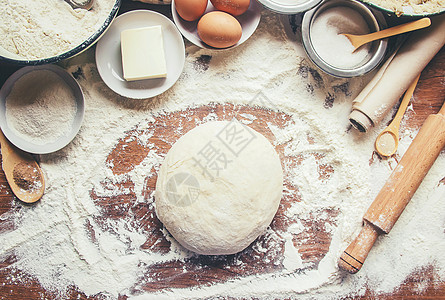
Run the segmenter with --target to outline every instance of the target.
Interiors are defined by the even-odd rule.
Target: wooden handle
[[[0,142],[1,146],[2,162],[2,166],[4,171],[5,169],[5,164],[8,160],[8,156],[12,154],[10,153],[14,153],[14,148],[13,150],[12,146],[6,138],[1,130],[0,131]]]
[[[396,114],[396,115],[391,123],[388,127],[394,124],[395,128],[398,132],[400,125],[400,123],[405,113],[412,96],[419,80],[420,76],[420,74],[419,74],[410,85],[404,95],[402,101]]]
[[[395,223],[414,194],[445,145],[445,115],[437,114],[428,117],[417,135],[375,199],[365,214],[364,219],[371,223],[387,234],[390,231]]]
[[[368,254],[375,242],[380,233],[378,229],[371,224],[364,220],[364,225],[361,231],[357,237],[347,248],[340,257],[338,264],[340,268],[350,273],[354,274],[358,272],[361,268]]]
[[[17,148],[8,141],[0,129],[0,138],[2,161],[2,168],[4,172],[11,189],[17,198],[22,201],[28,203],[33,203],[39,200],[43,195],[45,188],[44,176],[42,171],[32,155]],[[19,186],[14,178],[14,170],[19,164],[24,164],[33,168],[38,175],[32,174],[35,176],[36,186],[29,190]]]
[[[368,39],[368,41],[372,41],[374,40],[381,39],[408,32],[420,29],[427,27],[431,25],[431,20],[427,17],[414,21],[389,28],[379,31],[365,35]]]
[[[437,113],[440,115],[441,115],[445,116],[445,103],[441,108],[439,112]]]

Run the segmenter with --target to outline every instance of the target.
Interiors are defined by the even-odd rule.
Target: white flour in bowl
[[[54,142],[62,136],[68,134],[71,130],[77,110],[76,100],[72,90],[64,80],[54,72],[47,70],[37,70],[26,74],[17,80],[8,96],[6,97],[5,104],[6,109],[5,113],[8,126],[12,131],[15,134],[26,141],[39,145],[43,145]]]
[[[265,11],[256,33],[242,45],[229,51],[213,51],[188,44],[184,72],[176,84],[164,94],[146,101],[125,99],[115,94],[102,83],[94,64],[77,64],[74,59],[69,70],[75,72],[85,94],[86,110],[82,128],[72,143],[57,153],[41,156],[41,166],[47,179],[47,189],[41,201],[35,206],[22,206],[17,202],[12,203],[12,209],[0,216],[0,221],[14,223],[12,227],[0,228],[0,258],[9,274],[5,285],[23,285],[31,278],[52,293],[41,298],[69,299],[71,285],[88,296],[98,294],[97,299],[122,299],[126,295],[149,299],[279,298],[316,299],[333,299],[364,294],[367,288],[378,294],[394,291],[414,272],[433,265],[436,281],[445,280],[444,198],[445,184],[439,183],[445,176],[445,155],[440,156],[389,235],[380,237],[359,274],[348,276],[338,271],[336,259],[361,229],[362,216],[416,133],[402,130],[402,138],[397,155],[387,160],[378,160],[373,153],[373,142],[382,126],[364,134],[348,131],[351,102],[369,78],[337,79],[318,73],[305,56],[301,45],[295,46],[284,34],[277,15]],[[157,229],[147,234],[145,219],[132,215],[136,206],[146,210],[144,217],[153,213],[153,191],[145,189],[148,181],[153,179],[163,159],[162,151],[150,139],[155,139],[153,127],[168,128],[172,136],[184,134],[183,121],[198,123],[217,119],[216,113],[194,114],[196,107],[212,107],[210,103],[247,105],[251,103],[270,109],[264,114],[271,115],[280,110],[290,117],[281,128],[269,122],[264,129],[272,131],[277,149],[281,147],[286,157],[298,159],[297,165],[283,159],[283,168],[288,185],[284,191],[285,196],[293,193],[296,186],[302,201],[293,201],[281,218],[293,220],[292,226],[278,230],[269,229],[266,235],[274,242],[267,247],[255,241],[251,251],[276,262],[276,271],[237,276],[231,267],[257,268],[236,258],[227,266],[224,257],[220,263],[228,268],[218,270],[234,277],[208,283],[203,263],[179,246],[165,230]],[[326,232],[330,239],[318,264],[311,264],[303,254],[310,224]],[[137,153],[125,152],[125,145],[132,141],[147,151],[133,167],[116,175],[110,170],[123,164],[118,161],[110,161],[106,158],[118,147],[123,159]],[[152,235],[169,242],[163,252],[152,251],[145,243]],[[257,121],[263,116],[244,113],[237,116],[246,124]],[[143,288],[166,278],[172,271],[175,276],[162,288]],[[172,287],[189,275],[198,282],[193,286]],[[320,178],[319,167],[328,163],[333,169],[331,176]],[[123,214],[113,219],[103,211],[116,209]],[[338,212],[334,220],[328,221],[325,209]],[[164,123],[160,121],[174,113],[181,116]],[[100,207],[92,194],[106,201]],[[251,101],[261,94],[264,101]],[[166,141],[171,143],[176,139],[165,136]],[[161,273],[163,264],[169,267]]]
[[[397,14],[401,14],[405,13],[410,14],[425,14],[438,13],[445,10],[445,0],[365,0],[365,2],[378,5],[386,9],[393,11]]]
[[[346,6],[336,6],[323,11],[315,18],[311,27],[311,41],[316,52],[326,63],[337,68],[344,69],[352,69],[365,63],[370,58],[370,44],[364,45],[355,51],[355,48],[346,36],[342,35],[342,33],[362,35],[370,32],[369,27],[362,15],[354,9]]]
[[[70,50],[79,45],[86,40],[98,30],[104,23],[110,13],[115,1],[113,0],[95,0],[92,10],[74,9],[67,3],[63,0],[0,0],[0,34],[2,38],[0,40],[0,46],[6,50],[21,57],[28,59],[40,59],[55,56]]]

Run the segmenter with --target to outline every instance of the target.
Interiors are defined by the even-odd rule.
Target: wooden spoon
[[[45,187],[45,183],[43,174],[39,166],[33,157],[29,154],[17,148],[11,144],[8,141],[0,130],[0,138],[2,161],[2,167],[11,189],[17,198],[22,201],[28,203],[33,203],[39,200],[43,195]]]
[[[398,148],[399,138],[399,129],[402,118],[404,114],[412,96],[420,76],[420,74],[411,84],[405,94],[396,115],[393,120],[377,137],[375,143],[375,147],[378,153],[384,157],[388,157],[394,154]]]
[[[400,34],[420,29],[427,27],[431,25],[431,20],[427,17],[411,22],[403,24],[382,30],[373,33],[361,35],[345,34],[341,34],[348,38],[353,46],[355,47],[355,51],[361,46],[369,42]]]

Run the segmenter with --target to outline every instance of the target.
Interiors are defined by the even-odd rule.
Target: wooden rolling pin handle
[[[439,112],[437,113],[444,116],[445,116],[445,102],[444,105],[443,104]]]
[[[342,254],[339,259],[338,265],[342,269],[352,274],[357,273],[361,268],[369,252],[373,246],[377,238],[382,232],[376,227],[371,224],[365,220],[362,229],[359,234],[356,238],[346,249]]]

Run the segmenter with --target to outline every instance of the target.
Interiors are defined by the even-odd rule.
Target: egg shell
[[[242,28],[238,20],[231,15],[225,12],[219,11],[213,11],[206,14],[199,20],[197,28],[198,34],[201,40],[208,45],[212,47],[219,48],[226,48],[234,45],[241,39],[242,33]]]
[[[180,17],[187,21],[194,21],[200,18],[204,13],[207,7],[208,1],[206,0],[176,0],[174,1],[176,10]]]
[[[218,10],[226,12],[234,16],[238,16],[246,12],[249,7],[250,3],[250,0],[210,0],[213,6]]]

